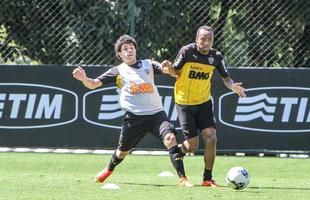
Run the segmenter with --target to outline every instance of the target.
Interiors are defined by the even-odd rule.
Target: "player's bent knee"
[[[191,153],[195,153],[197,151],[198,147],[198,145],[194,146],[190,146],[188,149],[188,152]]]
[[[168,133],[165,137],[163,143],[164,141],[164,145],[169,149],[174,146],[177,145],[176,138],[174,134],[172,133]]]
[[[191,139],[184,141],[183,145],[187,152],[188,153],[195,153],[197,151],[198,147],[198,142],[197,140],[193,138],[194,139]]]
[[[209,137],[209,139],[213,142],[217,142],[217,137],[216,132],[212,132]]]
[[[217,141],[216,129],[214,128],[208,128],[207,130],[203,131],[203,138],[205,142],[210,143],[216,143]]]
[[[116,155],[118,158],[123,158],[127,156],[129,152],[130,151],[123,151],[117,150]]]

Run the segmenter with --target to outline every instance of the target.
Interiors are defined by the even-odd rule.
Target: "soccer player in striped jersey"
[[[120,92],[120,105],[122,109],[126,111],[119,140],[119,144],[107,166],[96,175],[94,181],[97,182],[104,182],[113,172],[115,167],[122,162],[130,150],[136,146],[146,133],[150,132],[157,137],[161,139],[169,151],[170,159],[179,177],[180,186],[189,187],[194,186],[186,179],[183,163],[183,158],[185,155],[177,144],[176,137],[176,132],[174,126],[170,123],[162,105],[161,98],[154,83],[154,74],[163,73],[161,64],[150,60],[137,60],[136,55],[136,41],[131,37],[127,35],[123,35],[116,41],[115,48],[116,56],[123,61],[121,64],[108,70],[105,73],[94,79],[87,77],[83,68],[79,67],[73,70],[73,77],[82,82],[88,89],[93,89],[104,86],[110,83],[120,83],[121,87]]]
[[[241,97],[246,97],[245,90],[241,85],[243,83],[235,83],[231,78],[227,70],[225,62],[221,53],[213,48],[214,33],[211,27],[207,26],[202,26],[197,30],[196,37],[196,41],[181,48],[173,65],[169,61],[165,61],[162,63],[167,63],[164,70],[169,72],[173,76],[178,77],[175,83],[174,94],[179,120],[185,140],[180,148],[184,153],[197,151],[198,145],[198,134],[201,133],[205,145],[204,154],[204,168],[202,185],[204,186],[219,187],[212,178],[212,173],[216,155],[216,146],[217,142],[216,129],[213,108],[213,104],[211,98],[211,78],[214,70],[216,69],[220,74],[225,85],[230,89]]]

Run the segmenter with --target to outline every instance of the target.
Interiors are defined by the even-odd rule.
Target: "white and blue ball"
[[[226,178],[226,183],[232,188],[236,190],[241,190],[245,188],[249,184],[250,180],[250,176],[249,172],[245,168],[238,166],[234,167],[232,167],[228,172]]]

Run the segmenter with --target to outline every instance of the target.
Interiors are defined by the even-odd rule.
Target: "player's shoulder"
[[[185,51],[191,51],[195,49],[196,49],[196,43],[191,43],[189,44],[188,44],[182,47],[181,49]]]
[[[153,65],[153,60],[149,59],[145,59],[137,61],[140,63],[141,67],[145,67]]]
[[[118,64],[111,68],[116,68],[117,69],[126,65],[123,61],[122,63]]]
[[[108,71],[115,73],[119,73],[119,69],[122,68],[122,67],[124,63],[120,63],[122,64],[115,65],[111,67]]]
[[[189,44],[188,44],[184,46],[182,46],[179,52],[179,54],[187,55],[191,55],[196,49],[196,45],[195,43],[191,43]]]
[[[222,53],[216,49],[212,48],[210,50],[210,54],[216,57],[223,57]]]
[[[137,61],[139,62],[140,61],[142,63],[151,63],[153,61],[150,59],[145,59]]]

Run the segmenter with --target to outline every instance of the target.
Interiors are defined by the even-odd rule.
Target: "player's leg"
[[[190,138],[186,137],[182,144],[180,145],[182,152],[189,153],[195,153],[197,151],[199,143],[199,139],[198,136],[197,136]]]
[[[212,178],[213,167],[215,162],[216,154],[217,137],[216,133],[215,122],[213,111],[212,101],[211,100],[201,105],[198,114],[197,122],[198,126],[201,131],[202,137],[205,145],[204,146],[204,161],[205,165],[203,175],[203,180],[202,185],[204,186],[219,187]]]
[[[195,120],[195,116],[197,112],[198,111],[197,106],[193,106],[183,105],[176,104],[176,108],[178,115],[180,126],[181,124],[183,134],[185,139],[183,143],[180,145],[181,147],[182,152],[187,153],[194,153],[197,151],[199,143],[197,128]]]
[[[170,159],[179,177],[185,177],[185,172],[184,168],[183,159],[185,155],[177,144],[175,135],[171,132],[169,132],[164,135],[163,143],[168,150],[170,157]]]
[[[113,154],[108,165],[95,176],[94,181],[95,182],[103,182],[112,174],[115,167],[122,162],[128,153],[128,151],[121,151],[117,149]]]
[[[122,126],[122,130],[119,139],[119,143],[117,149],[113,154],[108,165],[96,175],[95,179],[95,182],[104,182],[112,173],[116,166],[120,164],[124,159],[130,150],[131,149],[136,146],[139,141],[144,137],[145,133],[145,127],[142,125],[146,123],[144,123],[142,118],[127,112],[124,119]]]
[[[176,132],[174,127],[168,120],[166,113],[163,110],[162,112],[156,113],[154,116],[152,126],[152,133],[157,136],[159,136],[162,140],[165,146],[168,150],[171,162],[177,173],[179,177],[180,181],[180,185],[186,187],[191,187],[193,186],[186,177],[184,168],[183,159],[185,155],[181,150],[177,143],[176,136]]]
[[[211,127],[203,130],[202,131],[202,135],[205,145],[204,154],[204,158],[205,166],[203,174],[203,180],[202,185],[206,186],[219,187],[219,185],[217,185],[213,179],[212,174],[216,156],[216,146],[217,142],[216,129],[212,127]]]
[[[168,150],[171,162],[175,169],[179,177],[179,180],[180,186],[187,187],[193,187],[194,185],[190,182],[186,176],[184,167],[183,158],[184,158],[186,154],[182,152],[180,147],[178,146],[175,135],[175,134],[170,132],[166,134],[165,134],[163,142]]]

